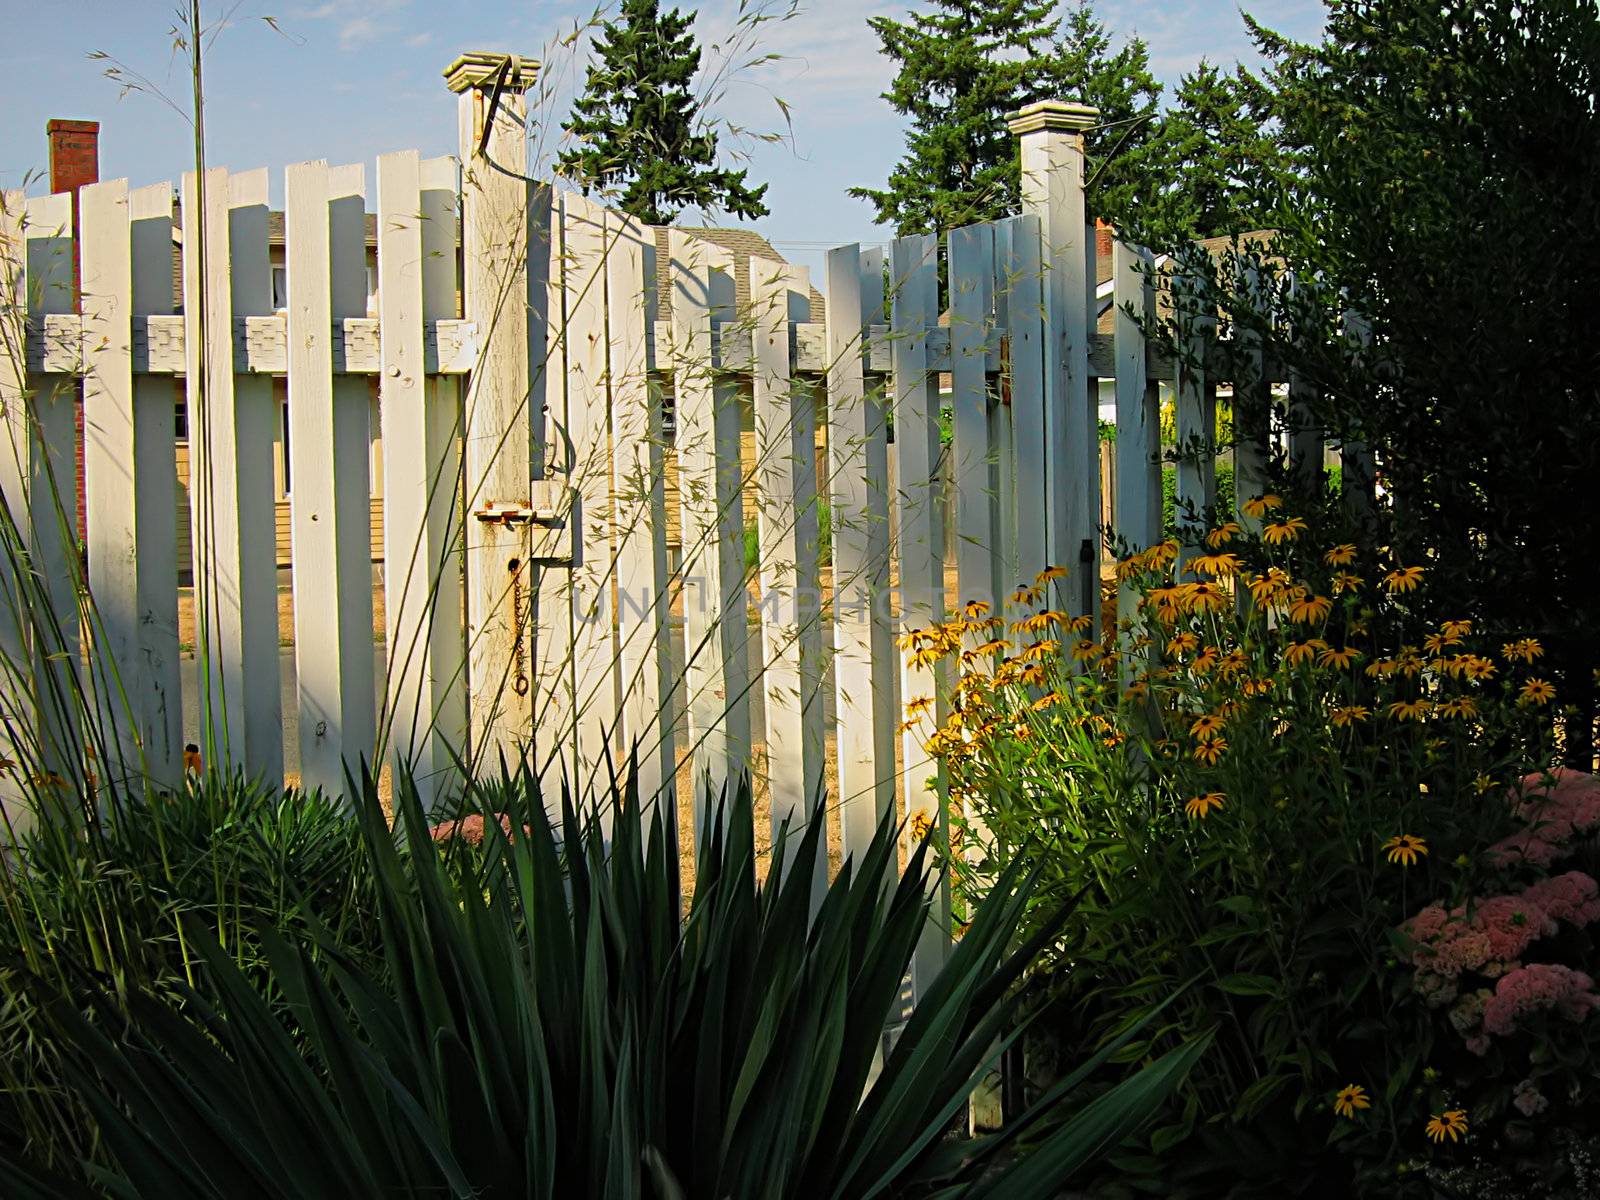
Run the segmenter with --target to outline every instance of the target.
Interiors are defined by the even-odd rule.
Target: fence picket
[[[1147,378],[1148,346],[1143,323],[1154,309],[1150,253],[1117,239],[1113,244],[1116,429],[1116,465],[1115,530],[1133,552],[1150,546],[1160,539],[1162,514],[1161,495],[1160,421],[1158,383]],[[1129,582],[1118,589],[1118,620],[1131,620],[1136,614],[1138,590]]]
[[[375,741],[368,453],[368,395],[365,380],[333,374],[332,322],[366,315],[366,272],[363,173],[360,166],[330,169],[324,160],[290,165],[286,177],[286,256],[288,283],[289,484],[301,786],[338,794],[347,771],[358,775],[363,762],[370,763]]]
[[[78,746],[75,677],[79,643],[75,514],[74,410],[75,390],[69,377],[28,364],[27,329],[30,321],[43,324],[49,315],[73,312],[72,198],[65,194],[25,199],[19,191],[4,196],[0,235],[4,242],[0,299],[9,305],[0,388],[11,451],[0,466],[0,488],[17,527],[35,586],[46,592],[45,612],[32,607],[28,586],[17,579],[7,591],[21,606],[10,619],[6,637],[7,673],[22,689],[5,717],[32,735],[13,759],[42,782],[54,776],[80,788],[85,767]],[[69,347],[72,368],[77,366],[78,346]]]
[[[990,403],[985,366],[990,335],[994,265],[993,227],[986,224],[959,228],[949,234],[950,320],[954,473],[956,497],[956,553],[960,603],[980,603],[996,611],[1000,594],[994,549],[998,534],[994,451],[990,439]]]
[[[183,740],[176,599],[176,477],[172,381],[133,373],[133,326],[142,316],[172,313],[172,190],[168,183],[129,192],[125,179],[86,187],[80,195],[84,378],[83,388],[86,539],[90,590],[94,600],[96,642],[105,652],[89,664],[100,714],[112,736],[103,770],[108,781],[138,780],[142,773],[161,788],[181,785]]]
[[[615,559],[611,536],[611,448],[608,409],[608,350],[606,330],[606,256],[612,235],[604,210],[576,194],[564,196],[567,414],[564,435],[573,456],[571,483],[577,490],[581,545],[574,568],[565,573],[566,611],[572,627],[570,735],[573,786],[581,794],[606,785],[609,772],[618,765],[620,719],[616,675],[618,664],[613,628]]]
[[[614,230],[607,265],[609,364],[613,453],[611,467],[616,516],[619,653],[622,687],[622,734],[624,751],[637,754],[640,799],[647,804],[659,797],[662,819],[675,829],[676,724],[670,622],[671,583],[668,564],[662,396],[647,374],[647,325],[656,266],[653,230],[622,214],[609,214]]]
[[[1175,508],[1175,520],[1180,530],[1193,530],[1215,498],[1214,452],[1216,425],[1215,384],[1207,375],[1204,362],[1207,322],[1193,286],[1183,275],[1175,275],[1172,284],[1180,348],[1176,386],[1175,415],[1177,450]]]
[[[893,764],[879,762],[880,720],[894,721],[894,713],[879,715],[885,701],[875,670],[875,623],[882,618],[883,597],[873,590],[885,564],[874,556],[882,542],[872,527],[876,503],[871,475],[880,416],[869,410],[863,363],[864,341],[863,268],[858,245],[830,249],[826,258],[827,312],[828,477],[832,523],[832,570],[834,622],[835,730],[843,854],[860,857],[874,834],[880,817],[893,809],[895,797]]]
[[[1234,499],[1234,516],[1248,531],[1259,532],[1262,522],[1245,512],[1245,504],[1267,493],[1271,486],[1269,467],[1272,398],[1270,382],[1267,378],[1261,333],[1252,329],[1239,331],[1242,355],[1247,365],[1244,378],[1233,381]],[[1241,263],[1239,271],[1251,304],[1259,306],[1265,298],[1264,281],[1256,268]]]
[[[197,644],[202,661],[200,706],[203,750],[218,766],[237,765],[253,776],[276,782],[282,775],[281,675],[278,648],[273,451],[279,416],[270,378],[235,373],[235,320],[268,313],[272,309],[267,246],[267,175],[263,169],[234,177],[218,167],[183,180],[184,306],[193,560]]]
[[[914,661],[913,631],[929,630],[945,620],[943,485],[940,409],[937,373],[930,368],[927,339],[938,320],[938,236],[918,235],[895,240],[891,252],[892,273],[891,344],[893,356],[895,450],[898,472],[895,500],[898,524],[899,604],[898,631],[902,639],[901,690],[906,706],[901,752],[904,769],[907,818],[914,832],[923,826],[942,838],[948,835],[947,792],[942,769],[924,749],[927,738],[948,716],[949,673],[944,658],[926,664]],[[932,883],[934,898],[912,965],[914,995],[923,995],[948,956],[950,944],[950,882],[940,873]]]
[[[672,301],[671,367],[674,380],[679,478],[686,696],[693,769],[695,839],[698,846],[709,816],[707,809],[749,767],[751,739],[747,693],[749,685],[747,605],[743,573],[739,408],[737,393],[718,377],[713,365],[712,321],[732,290],[732,258],[725,250],[683,231],[673,230],[670,241]]]
[[[753,393],[762,631],[767,777],[771,802],[771,829],[775,837],[786,821],[790,827],[789,857],[823,794],[825,741],[823,725],[821,616],[817,556],[815,398],[810,387],[791,376],[790,327],[796,305],[808,303],[809,281],[805,270],[752,257],[750,293],[753,347]],[[827,863],[819,855],[812,884],[816,896],[826,887]]]
[[[1001,222],[1010,232],[1008,251],[998,258],[1006,309],[1005,327],[1009,337],[1008,370],[1009,402],[1012,454],[1010,497],[1014,512],[1015,548],[1010,577],[1000,584],[1031,583],[1048,563],[1046,551],[1046,509],[1039,498],[1045,495],[1045,408],[1043,346],[1044,332],[1038,216],[1026,214]]]
[[[449,157],[421,161],[415,150],[380,156],[377,166],[378,307],[380,324],[380,419],[384,445],[384,587],[387,660],[381,739],[390,767],[410,770],[425,810],[436,808],[455,754],[466,753],[464,653],[460,575],[460,396],[455,379],[428,375],[424,339],[425,323],[455,316],[455,161]]]

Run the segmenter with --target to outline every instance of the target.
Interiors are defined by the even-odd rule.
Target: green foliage
[[[1117,49],[1085,0],[1058,18],[1055,4],[1032,0],[933,0],[931,12],[912,13],[906,22],[880,15],[868,18],[885,54],[900,65],[885,99],[910,122],[905,153],[882,189],[853,187],[850,194],[873,202],[878,221],[892,224],[899,235],[941,230],[1014,212],[1020,202],[1020,171],[1016,142],[1004,123],[1010,112],[1038,99],[1070,97],[1099,107],[1103,122],[1124,122],[1115,128],[1091,131],[1088,141],[1090,159],[1104,167],[1091,203],[1094,212],[1113,213],[1131,201],[1139,177],[1129,164],[1148,132],[1128,119],[1153,114],[1161,89],[1149,71],[1145,44],[1136,38]]]
[[[1600,346],[1593,333],[1593,279],[1600,266],[1600,114],[1594,103],[1600,48],[1600,8],[1585,0],[1330,0],[1326,35],[1318,44],[1297,44],[1255,26],[1257,41],[1272,61],[1270,112],[1298,166],[1276,246],[1305,283],[1321,271],[1326,326],[1349,306],[1371,321],[1372,349],[1343,361],[1300,358],[1324,382],[1322,413],[1334,428],[1367,438],[1380,452],[1383,485],[1394,498],[1394,539],[1416,557],[1426,553],[1450,603],[1495,627],[1529,629],[1545,638],[1563,694],[1582,709],[1570,728],[1573,761],[1585,760],[1592,745],[1593,668],[1600,664],[1600,571],[1587,504],[1573,502],[1600,478]]]
[[[360,833],[340,808],[317,795],[278,792],[235,778],[208,776],[177,794],[118,799],[104,821],[72,822],[59,813],[24,834],[0,881],[0,1101],[0,1143],[66,1168],[97,1150],[87,1113],[65,1084],[59,1044],[37,1002],[40,978],[68,995],[79,990],[88,973],[101,979],[113,1007],[134,992],[175,999],[191,991],[212,996],[209,958],[224,956],[253,981],[264,982],[261,930],[326,929],[352,960],[366,960],[378,946],[369,875],[361,871]]]
[[[718,135],[708,124],[692,87],[702,56],[691,29],[694,15],[674,8],[662,12],[658,0],[623,0],[617,20],[604,22],[593,47],[594,62],[587,68],[584,94],[575,102],[572,116],[562,127],[574,142],[559,155],[558,169],[588,191],[597,191],[643,222],[664,226],[686,207],[721,210],[750,220],[768,214],[763,198],[768,185],[749,186],[748,171],[718,167]]]
[[[1550,762],[1550,713],[1525,690],[1538,676],[1533,651],[1507,653],[1463,623],[1430,627],[1424,570],[1345,540],[1351,532],[1313,513],[1314,525],[1261,502],[1262,536],[1220,519],[1181,569],[1175,541],[1136,556],[1118,574],[1144,598],[1134,622],[1096,644],[1059,614],[1008,614],[1037,646],[965,672],[949,724],[929,740],[970,820],[959,826],[966,896],[979,897],[996,870],[1024,855],[1045,863],[1038,905],[1078,895],[1042,1005],[1041,1024],[1068,1060],[1183,988],[1170,1023],[1182,1031],[1214,1030],[1218,1044],[1141,1154],[1117,1156],[1113,1164],[1165,1196],[1191,1186],[1200,1195],[1380,1194],[1423,1184],[1421,1171],[1397,1177],[1397,1165],[1455,1161],[1423,1133],[1429,1115],[1493,1095],[1480,1076],[1440,1077],[1448,1037],[1460,1061],[1460,1041],[1414,991],[1398,927],[1431,899],[1452,907],[1499,889],[1490,846],[1516,828],[1501,795],[1523,772]],[[971,650],[996,633],[971,620],[921,639],[948,654]],[[1364,1088],[1372,1107],[1348,1117],[1334,1113],[1335,1095],[1350,1084]]]
[[[182,1010],[140,988],[122,1005],[95,988],[93,1023],[65,1002],[57,1010],[71,1064],[116,1161],[101,1179],[109,1195],[135,1197],[420,1195],[681,1197],[888,1196],[1042,1197],[1142,1124],[1192,1067],[1205,1041],[1188,1042],[1078,1108],[1061,1107],[1118,1046],[1107,1046],[1001,1134],[972,1142],[945,1139],[970,1090],[1015,1035],[1016,981],[1061,920],[1040,922],[1036,937],[1010,949],[1039,873],[1021,862],[1005,872],[888,1051],[882,1037],[928,914],[927,842],[895,881],[898,829],[886,819],[858,862],[847,863],[812,916],[813,876],[824,820],[777,840],[766,880],[760,880],[748,783],[718,809],[697,856],[696,892],[683,913],[670,822],[654,804],[647,822],[631,783],[607,809],[582,820],[567,802],[556,829],[527,774],[499,790],[484,817],[481,870],[453,872],[432,839],[409,782],[398,787],[405,847],[396,846],[368,779],[359,817],[384,943],[382,971],[363,966],[325,930],[304,941],[262,930],[279,1012],[210,939],[196,939],[216,986],[215,1000],[189,991]],[[44,1172],[13,1167],[13,1196],[65,1195]]]
[[[827,500],[819,496],[815,501],[818,541],[817,550],[819,566],[832,565],[831,548],[832,535],[831,510]],[[753,577],[760,567],[760,541],[758,524],[748,521],[743,527],[743,561],[746,574]]]
[[[1262,113],[1268,99],[1262,84],[1241,67],[1228,76],[1203,59],[1195,70],[1183,76],[1140,158],[1141,193],[1137,203],[1125,203],[1114,210],[1126,216],[1129,235],[1140,243],[1163,250],[1189,239],[1230,236],[1269,227],[1274,219],[1278,192],[1285,165],[1282,152]]]

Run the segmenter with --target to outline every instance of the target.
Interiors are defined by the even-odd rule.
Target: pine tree
[[[1086,153],[1092,184],[1088,197],[1089,213],[1120,226],[1129,222],[1153,188],[1157,161],[1151,153],[1162,86],[1150,72],[1148,48],[1141,38],[1130,38],[1117,49],[1107,28],[1095,15],[1090,0],[1079,0],[1061,22],[1048,81],[1052,96],[1080,101],[1098,109],[1100,126],[1086,133]]]
[[[884,188],[852,187],[849,194],[872,202],[879,221],[893,224],[899,235],[938,230],[998,216],[1017,207],[1021,178],[1014,139],[1005,126],[1005,115],[1024,104],[1050,95],[1050,43],[1057,30],[1053,3],[1034,0],[933,0],[933,12],[912,14],[906,23],[881,16],[868,19],[884,53],[901,65],[885,98],[896,111],[912,120],[904,156],[893,169]]]
[[[1162,88],[1149,71],[1147,48],[1136,38],[1117,48],[1087,0],[1081,0],[1058,19],[1056,3],[1033,0],[933,0],[933,11],[902,22],[879,16],[868,20],[886,54],[901,65],[885,100],[912,122],[905,153],[883,189],[853,188],[850,194],[872,201],[879,220],[892,223],[900,234],[945,228],[1013,213],[1020,203],[1020,171],[1016,144],[1005,123],[1006,116],[1029,102],[1049,98],[1077,99],[1100,109],[1102,125],[1086,137],[1091,168],[1113,158],[1098,177],[1090,208],[1099,215],[1119,217],[1138,192],[1140,152],[1149,140],[1148,118],[1153,117]]]
[[[1169,246],[1182,239],[1229,236],[1269,226],[1286,168],[1284,154],[1261,112],[1266,97],[1259,82],[1241,67],[1231,77],[1204,60],[1178,83],[1172,104],[1150,141],[1147,156],[1157,187],[1140,206],[1137,216],[1140,239],[1150,245]]]
[[[603,195],[640,220],[650,224],[667,224],[685,207],[717,209],[749,220],[769,213],[762,200],[768,185],[749,186],[746,171],[717,167],[718,137],[706,124],[690,86],[700,65],[700,50],[691,31],[692,17],[674,8],[663,13],[657,0],[623,0],[618,20],[604,23],[593,47],[593,61],[587,69],[584,94],[576,101],[571,119],[562,126],[573,142],[558,158],[558,170],[583,188]]]

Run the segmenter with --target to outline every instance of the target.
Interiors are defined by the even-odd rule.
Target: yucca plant
[[[393,838],[368,779],[359,817],[373,868],[385,963],[366,968],[323,933],[300,945],[267,928],[259,934],[285,1005],[276,1009],[212,941],[201,939],[218,1000],[190,991],[180,1008],[154,995],[132,995],[126,1021],[104,995],[96,1022],[65,1001],[57,1007],[78,1082],[116,1164],[94,1175],[106,1194],[130,1197],[516,1196],[549,1197],[1042,1197],[1153,1114],[1203,1049],[1185,1044],[1074,1109],[1067,1102],[1117,1045],[1072,1073],[1001,1135],[971,1141],[948,1136],[972,1088],[1014,1035],[1014,987],[1039,945],[1009,947],[1036,874],[1020,863],[1007,872],[887,1054],[882,1035],[927,911],[928,845],[919,846],[899,881],[889,884],[898,830],[887,820],[859,862],[847,862],[813,913],[810,883],[823,821],[779,843],[768,878],[759,882],[748,784],[729,797],[702,842],[694,900],[682,912],[673,838],[658,807],[646,818],[630,783],[600,812],[581,819],[566,801],[555,825],[526,774],[491,793],[479,873],[457,870],[434,842],[409,782],[395,789],[405,837]],[[12,1163],[13,1196],[80,1195],[70,1186]]]

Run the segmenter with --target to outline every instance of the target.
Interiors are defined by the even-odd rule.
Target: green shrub
[[[0,1123],[0,1143],[63,1167],[96,1153],[90,1122],[63,1079],[59,1043],[38,1004],[41,979],[70,996],[94,976],[118,1005],[134,991],[176,1000],[191,993],[212,997],[214,949],[255,981],[266,982],[260,931],[324,928],[352,959],[368,959],[380,942],[359,831],[346,813],[319,795],[280,792],[234,778],[207,775],[179,793],[105,799],[105,820],[74,821],[60,804],[21,838],[0,881]]]
[[[1172,1023],[1181,1032],[1214,1031],[1218,1042],[1143,1155],[1116,1160],[1165,1195],[1193,1185],[1202,1194],[1384,1193],[1387,1189],[1421,1189],[1429,1169],[1460,1160],[1460,1146],[1428,1139],[1429,1118],[1469,1107],[1478,1145],[1508,1153],[1505,1096],[1529,1068],[1528,1055],[1467,1063],[1460,1037],[1417,992],[1400,925],[1434,900],[1449,909],[1505,889],[1491,846],[1518,827],[1501,794],[1526,771],[1548,765],[1555,750],[1537,643],[1487,644],[1466,621],[1421,627],[1427,570],[1336,539],[1316,540],[1307,522],[1264,507],[1264,537],[1225,522],[1184,555],[1173,541],[1128,560],[1119,573],[1143,595],[1137,618],[1099,644],[1060,612],[1028,613],[1043,588],[1018,589],[1012,625],[977,609],[912,641],[925,658],[960,654],[964,669],[949,723],[928,738],[969,820],[956,823],[964,894],[981,898],[995,873],[1024,854],[1041,858],[1040,911],[1081,892],[1039,1002],[1054,1015],[1042,1021],[1069,1060],[1183,988]],[[1540,1043],[1578,1073],[1596,1068],[1587,1033]],[[1370,1107],[1336,1110],[1339,1093],[1356,1086]],[[1559,961],[1581,967],[1581,946]]]
[[[1021,862],[1005,872],[888,1051],[883,1033],[928,914],[926,843],[894,882],[898,830],[886,819],[859,862],[847,863],[813,914],[813,871],[825,822],[813,819],[802,838],[780,838],[766,882],[759,882],[748,784],[718,811],[698,854],[695,895],[681,916],[673,834],[656,809],[647,828],[632,790],[583,822],[567,804],[555,829],[526,775],[481,811],[483,875],[467,885],[437,854],[411,787],[397,789],[409,855],[395,846],[369,782],[360,817],[385,947],[382,971],[363,966],[323,931],[306,944],[262,930],[280,1013],[210,939],[196,939],[217,986],[215,1003],[187,991],[182,1012],[143,988],[129,993],[126,1011],[104,988],[94,989],[95,1023],[66,1003],[58,1009],[72,1068],[116,1161],[102,1177],[110,1195],[137,1197],[555,1196],[684,1197],[1055,1196],[1063,1180],[1144,1122],[1187,1072],[1205,1043],[1187,1043],[1075,1109],[1060,1105],[1116,1047],[1111,1045],[1000,1135],[971,1142],[944,1138],[976,1081],[1015,1035],[1016,979],[1060,922],[1042,922],[1033,941],[1008,949],[1039,875]],[[59,1195],[48,1173],[12,1164],[12,1196]]]

